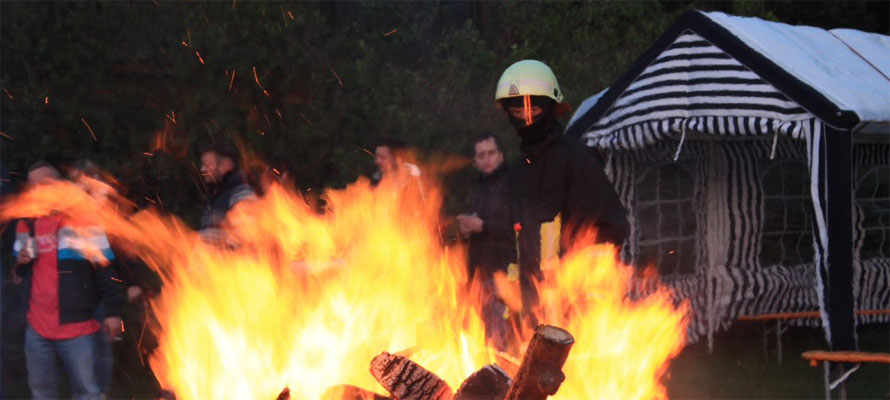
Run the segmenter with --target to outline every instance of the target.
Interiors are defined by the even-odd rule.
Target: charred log
[[[574,342],[573,336],[561,328],[545,325],[538,325],[523,358],[522,363],[505,398],[507,400],[545,400],[549,396],[555,394],[565,377],[561,369]]]
[[[443,380],[419,365],[404,357],[383,352],[371,361],[370,372],[384,388],[388,390],[393,397],[402,400],[446,400],[452,397],[451,389]]]
[[[496,364],[486,366],[469,376],[461,385],[455,394],[454,400],[503,400],[512,382],[510,376]]]
[[[327,389],[321,397],[321,400],[389,400],[391,398],[362,388],[350,385],[336,385]]]

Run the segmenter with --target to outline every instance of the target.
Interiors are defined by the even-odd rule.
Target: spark
[[[45,98],[45,104],[48,105],[49,103],[49,99],[47,95]]]
[[[115,282],[119,283],[123,283],[123,281],[121,279],[114,277],[109,278]]]
[[[153,157],[154,155],[154,153],[148,152],[143,152],[143,154],[149,157]]]
[[[90,133],[94,140],[94,141],[98,142],[98,140],[96,136],[90,126],[85,120],[84,118],[81,118],[82,123],[87,127]]]
[[[204,61],[203,59],[198,51],[195,51],[195,53],[199,61],[202,65],[206,63]]]
[[[268,126],[271,127],[271,123],[267,113],[264,113],[264,117],[266,121]]]
[[[10,100],[14,100],[14,96],[8,91],[9,90],[3,89],[3,92],[8,96]]]
[[[142,346],[145,331],[147,326],[149,326],[148,321],[150,314],[146,312],[144,317],[145,319],[143,323],[142,329],[137,343],[137,347],[139,350],[139,354],[141,365],[145,367],[145,363],[143,357],[143,352],[148,353]],[[145,298],[145,296],[143,296],[142,304],[144,309],[148,309],[148,302]]]
[[[292,13],[290,12],[292,11],[287,11],[287,13],[293,21],[294,19],[295,21],[295,19]]]
[[[257,84],[262,90],[264,94],[268,97],[271,96],[261,84],[258,77],[255,66],[253,66],[253,73]]]
[[[185,47],[189,47],[188,43],[186,41],[182,41],[181,44]]]
[[[14,141],[14,138],[8,135],[1,131],[0,132],[0,136],[6,138],[11,141]]]
[[[360,149],[364,152],[373,157],[374,156],[376,156],[371,151],[365,148],[361,147]]]
[[[393,30],[383,35],[385,37],[387,37],[391,35],[396,33],[397,31],[397,29],[393,29]]]
[[[233,85],[234,79],[235,79],[236,71],[237,70],[233,69],[230,80],[230,83],[228,87],[227,91],[230,91]]]
[[[177,123],[175,116],[175,111],[171,110],[171,115],[165,115],[165,117],[175,124]]]
[[[276,107],[274,110],[277,115],[278,115],[279,119],[283,119],[282,114]]]
[[[280,170],[279,172],[276,168],[272,168],[272,171],[277,175],[281,175]]]
[[[341,89],[343,86],[343,84],[341,79],[334,69],[331,67],[329,67],[329,68],[337,80]]]
[[[265,132],[262,130],[258,130],[258,132],[261,136],[265,136]]]
[[[6,179],[0,178],[0,182],[13,182],[9,179]]]
[[[311,121],[302,113],[299,113],[300,116],[306,121],[309,126],[311,126],[313,125]]]
[[[150,198],[146,196],[145,195],[144,199],[154,204],[156,204],[156,201],[155,201]]]
[[[668,253],[672,255],[673,254],[675,253],[675,250],[670,250]]]
[[[10,176],[11,175],[15,175],[17,176],[22,175],[18,172],[14,171],[9,171]]]

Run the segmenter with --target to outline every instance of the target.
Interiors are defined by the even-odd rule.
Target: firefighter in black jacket
[[[595,229],[597,242],[621,245],[628,232],[626,212],[604,171],[602,161],[577,140],[563,134],[563,128],[556,119],[570,110],[570,106],[562,102],[563,94],[551,69],[544,63],[534,60],[522,60],[508,67],[499,79],[496,91],[496,103],[507,115],[509,121],[521,139],[522,160],[515,170],[511,184],[516,209],[519,244],[519,278],[523,294],[523,307],[530,324],[535,325],[536,321],[531,313],[538,303],[534,282],[543,278],[541,271],[570,248],[577,236]]]

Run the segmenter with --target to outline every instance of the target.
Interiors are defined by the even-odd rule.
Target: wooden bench
[[[840,386],[840,399],[846,399],[845,382],[848,377],[858,369],[858,363],[885,363],[890,364],[890,353],[878,353],[847,351],[830,351],[815,350],[802,353],[802,358],[810,361],[810,365],[815,367],[820,360],[823,364],[824,368],[824,378],[825,400],[831,400],[831,391]],[[857,363],[856,366],[848,371],[841,370],[840,375],[832,382],[830,372],[830,362],[839,363]]]
[[[771,329],[766,325],[771,321],[776,321],[776,328],[775,326],[776,338],[777,362],[782,363],[782,345],[781,336],[787,330],[787,326],[783,326],[782,322],[788,320],[812,318],[820,318],[819,311],[802,311],[800,312],[774,313],[751,315],[742,315],[737,318],[741,321],[760,321],[764,323],[764,354],[768,359],[768,351],[767,347],[768,337],[768,333]],[[857,310],[856,315],[879,315],[890,314],[890,309],[881,309],[877,310]]]

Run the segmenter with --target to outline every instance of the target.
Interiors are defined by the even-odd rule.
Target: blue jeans
[[[113,343],[102,328],[94,334],[95,345],[94,364],[96,381],[102,394],[107,394],[110,386],[113,374],[114,358],[114,352]],[[94,317],[102,327],[106,314],[104,304],[100,303],[94,312]]]
[[[25,350],[28,375],[28,381],[34,400],[59,398],[57,389],[58,385],[58,359],[68,375],[71,389],[74,399],[100,399],[100,391],[94,375],[94,354],[95,340],[94,335],[85,335],[70,339],[60,340],[54,340],[43,338],[30,325],[26,328],[25,339]]]
[[[95,370],[94,372],[97,384],[102,394],[107,394],[110,386],[113,374],[114,354],[113,343],[101,328],[93,335],[95,342],[94,366]]]

